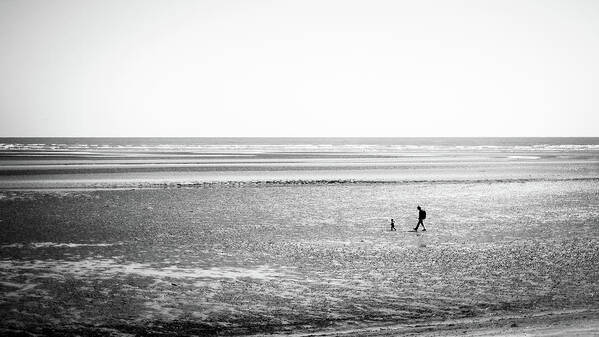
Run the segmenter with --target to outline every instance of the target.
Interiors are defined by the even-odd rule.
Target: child
[[[389,230],[393,231],[396,231],[395,226],[394,219],[391,219],[391,224],[390,222],[391,229]]]

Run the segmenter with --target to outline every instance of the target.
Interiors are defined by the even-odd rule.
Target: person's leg
[[[422,221],[423,220],[419,219],[417,225],[417,226],[413,229],[417,231],[420,225],[421,223],[422,225]]]
[[[423,231],[426,231],[426,229],[424,225],[423,220],[421,220],[422,228],[423,226]]]

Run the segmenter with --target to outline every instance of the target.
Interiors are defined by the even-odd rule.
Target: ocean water
[[[0,138],[0,188],[11,189],[19,188],[134,187],[194,186],[212,183],[248,182],[261,183],[362,181],[367,182],[390,182],[472,180],[557,179],[596,178],[599,164],[599,138],[230,138],[22,138],[18,139]]]
[[[599,308],[599,139],[547,139],[214,139],[1,140],[0,163],[0,329],[3,333],[82,334],[182,334],[225,335],[326,331],[389,325],[579,309]],[[410,232],[417,220],[416,204],[427,209],[426,232]],[[389,231],[390,218],[395,219],[397,231]]]

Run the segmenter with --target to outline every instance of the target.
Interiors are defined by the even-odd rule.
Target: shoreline
[[[447,337],[458,336],[579,336],[595,336],[599,334],[599,309],[577,309],[571,310],[546,311],[528,314],[481,317],[441,321],[428,324],[422,322],[410,324],[389,325],[346,330],[303,333],[256,335],[252,336],[278,336],[301,337],[357,337],[410,336],[415,335],[428,337],[439,336]]]
[[[153,189],[183,189],[229,187],[265,187],[310,185],[315,186],[338,185],[390,185],[413,184],[464,184],[550,182],[599,181],[599,176],[580,176],[578,177],[505,177],[501,178],[491,177],[486,179],[482,178],[452,177],[445,179],[423,179],[419,178],[409,179],[349,179],[292,178],[284,179],[246,179],[212,180],[184,181],[180,180],[150,181],[133,181],[127,180],[121,181],[115,180],[110,182],[99,180],[95,181],[83,180],[45,180],[0,181],[0,192],[38,192],[73,191],[120,190]]]

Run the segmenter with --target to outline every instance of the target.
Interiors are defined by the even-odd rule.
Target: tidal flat
[[[534,315],[541,312],[577,311],[596,312],[599,307],[599,181],[590,179],[507,181],[421,182],[376,184],[354,183],[259,186],[252,185],[172,188],[0,191],[0,312],[2,316],[0,330],[4,334],[28,333],[78,335],[227,335],[323,333],[411,324],[431,324],[453,320]],[[426,232],[410,232],[416,222],[418,203],[427,210]],[[390,218],[395,218],[397,231],[389,231]]]

